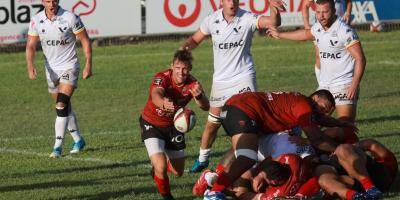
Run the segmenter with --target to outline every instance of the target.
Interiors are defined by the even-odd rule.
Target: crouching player
[[[165,199],[173,199],[170,191],[169,180],[167,175],[167,171],[172,173],[176,176],[181,176],[184,169],[184,150],[186,146],[184,134],[175,129],[173,122],[174,113],[180,108],[186,106],[193,97],[197,105],[206,112],[209,108],[209,102],[200,84],[190,73],[193,58],[190,52],[181,50],[176,52],[173,58],[171,66],[169,69],[157,73],[154,77],[150,87],[148,100],[139,120],[141,131],[141,136],[146,148],[152,164],[152,175],[159,192]]]

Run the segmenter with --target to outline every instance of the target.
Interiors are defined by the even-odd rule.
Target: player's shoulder
[[[80,17],[78,16],[74,13],[65,9],[64,9],[61,7],[59,7],[61,14],[60,12],[60,16],[62,16],[62,18],[69,21],[73,21],[77,19],[78,18]]]
[[[171,76],[172,72],[172,71],[171,69],[167,69],[156,73],[154,77],[156,77],[169,78]]]
[[[46,18],[45,11],[43,11],[45,10],[41,11],[32,16],[31,20],[35,21],[36,22],[43,20],[47,19]]]

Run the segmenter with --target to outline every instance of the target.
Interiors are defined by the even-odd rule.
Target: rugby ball
[[[370,31],[373,32],[383,32],[384,30],[384,24],[378,21],[375,21],[371,23],[370,26]]]
[[[183,133],[186,133],[193,129],[196,123],[196,116],[194,112],[190,109],[185,107],[178,109],[174,116],[174,125],[177,130]]]

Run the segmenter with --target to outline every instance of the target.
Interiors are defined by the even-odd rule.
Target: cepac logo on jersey
[[[74,5],[71,10],[72,10],[72,12],[79,16],[83,16],[92,14],[95,11],[97,4],[96,0],[92,0],[84,1],[80,0],[75,4]]]
[[[170,6],[170,0],[164,0],[164,12],[166,17],[169,22],[175,26],[180,27],[186,27],[192,24],[196,21],[200,14],[201,8],[201,0],[196,0],[195,7],[192,13],[191,14],[187,14],[187,6],[183,3],[178,6],[178,10],[180,16],[178,17],[172,13]]]
[[[0,23],[1,25],[6,24],[10,21],[14,24],[21,23],[29,23],[32,16],[41,11],[44,9],[43,5],[42,5],[39,0],[39,3],[26,4],[21,5],[17,5],[16,3],[20,3],[20,1],[12,0],[10,0],[8,6],[6,6],[2,3],[1,4],[5,6],[0,5]]]

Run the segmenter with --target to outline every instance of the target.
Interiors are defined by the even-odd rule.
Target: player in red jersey
[[[352,124],[344,121],[340,121],[328,116],[334,109],[335,103],[333,96],[328,90],[317,90],[309,98],[299,93],[285,93],[281,92],[277,93],[249,92],[236,95],[230,98],[226,103],[221,114],[224,118],[222,123],[227,134],[231,136],[232,146],[236,159],[232,162],[231,166],[219,175],[210,192],[205,197],[205,199],[210,199],[221,196],[221,191],[229,186],[255,163],[257,159],[258,139],[258,134],[276,133],[285,130],[291,129],[299,125],[306,134],[312,146],[324,151],[333,152],[337,145],[324,135],[320,130],[319,125],[329,127],[333,126],[355,128]]]
[[[353,145],[345,144],[338,146],[333,157],[337,157],[338,162],[341,166],[334,168],[325,167],[325,168],[322,174],[319,178],[319,182],[322,188],[326,190],[330,195],[335,196],[345,199],[354,199],[354,194],[357,192],[364,192],[364,199],[374,200],[375,199],[382,199],[382,192],[387,192],[397,176],[398,166],[395,155],[387,148],[378,142],[372,139],[365,139]],[[369,152],[372,156],[367,155],[365,152]]]
[[[152,166],[152,175],[158,189],[164,199],[173,199],[170,191],[169,182],[167,171],[171,172],[177,176],[181,176],[184,169],[184,148],[186,147],[184,134],[175,129],[173,122],[174,113],[180,108],[185,106],[193,99],[200,108],[206,111],[210,108],[208,99],[205,95],[200,83],[190,74],[193,59],[191,53],[183,50],[178,50],[174,55],[170,69],[165,70],[158,73],[154,76],[149,92],[149,98],[139,120],[141,129],[141,137],[145,144]]]

